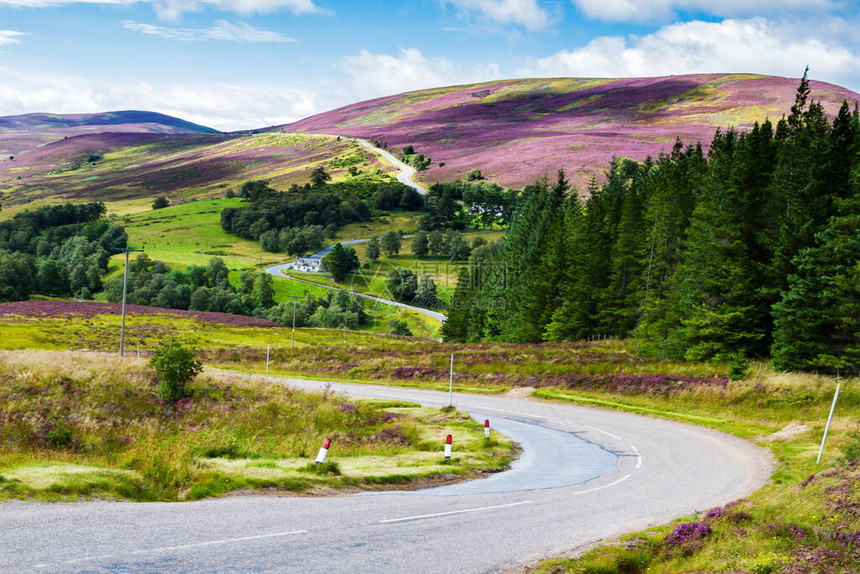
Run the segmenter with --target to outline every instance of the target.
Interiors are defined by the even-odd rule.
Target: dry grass
[[[397,406],[390,409],[376,401],[356,401],[330,392],[307,393],[237,375],[205,374],[190,384],[191,396],[169,406],[156,398],[154,375],[141,360],[91,353],[0,350],[0,498],[66,499],[80,497],[116,497],[144,500],[196,499],[244,488],[271,488],[288,491],[395,483],[440,475],[465,475],[505,466],[513,452],[510,443],[499,446],[490,456],[479,442],[464,439],[481,431],[468,417]],[[317,474],[306,469],[324,438],[332,438],[331,458],[344,470],[339,474]],[[457,433],[465,453],[456,464],[439,469],[441,446],[438,433]]]

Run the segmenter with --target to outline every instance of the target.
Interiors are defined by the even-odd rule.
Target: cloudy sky
[[[798,77],[808,63],[812,78],[860,90],[860,1],[844,0],[401,0],[394,2],[377,0],[0,0],[0,116],[34,112],[67,113],[130,109],[159,111],[226,131],[284,123],[356,101],[415,89],[516,77],[626,77],[712,72],[746,72]]]

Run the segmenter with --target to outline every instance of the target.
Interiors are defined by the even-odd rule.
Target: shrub
[[[743,352],[738,352],[731,357],[729,379],[733,381],[742,380],[746,377],[747,372],[749,368],[749,361]]]
[[[407,323],[399,319],[391,319],[389,322],[389,333],[392,334],[402,336],[412,336],[412,333]]]
[[[484,178],[480,169],[474,169],[467,172],[467,181],[476,181],[484,179]]]
[[[159,398],[168,403],[173,403],[186,396],[185,384],[194,378],[203,368],[202,363],[196,358],[194,349],[186,348],[176,341],[164,344],[156,350],[149,362],[149,366],[155,370],[159,377],[159,384],[157,394]]]
[[[158,197],[153,201],[152,205],[152,209],[155,210],[164,208],[169,207],[170,203],[166,196],[163,195]]]

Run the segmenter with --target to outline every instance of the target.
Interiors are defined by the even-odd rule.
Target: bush
[[[152,204],[152,209],[155,210],[165,208],[170,205],[169,201],[166,196],[161,196],[157,197]]]
[[[743,352],[738,352],[732,356],[730,364],[729,379],[733,381],[743,380],[746,376],[749,366],[749,361]]]
[[[408,326],[406,322],[395,318],[389,321],[389,333],[394,335],[405,336],[412,336],[412,333]]]
[[[474,169],[467,172],[467,181],[476,181],[484,179],[484,178],[480,169]]]
[[[155,370],[159,377],[159,384],[157,392],[157,396],[167,403],[173,403],[186,396],[185,384],[191,380],[202,371],[203,365],[196,357],[193,349],[186,348],[176,341],[164,344],[156,350],[149,362],[149,366]]]

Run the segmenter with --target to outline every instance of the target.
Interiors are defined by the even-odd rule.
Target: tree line
[[[144,252],[129,262],[126,300],[131,304],[186,310],[220,312],[264,318],[286,326],[293,325],[293,302],[276,303],[272,275],[246,270],[241,272],[235,285],[230,282],[228,269],[222,258],[212,257],[205,266],[193,264],[184,271],[175,270],[163,262],[151,259]],[[315,297],[306,292],[304,298],[299,301],[295,310],[295,323],[297,327],[339,328],[345,325],[354,329],[369,322],[362,299],[343,292]],[[123,279],[120,275],[107,282],[105,292],[107,301],[117,303],[122,301]]]
[[[844,103],[831,122],[819,103],[810,98],[809,82],[804,75],[790,113],[774,125],[768,120],[743,132],[731,128],[716,132],[707,155],[700,145],[684,146],[679,140],[670,152],[641,163],[616,158],[610,165],[605,184],[591,183],[584,198],[572,192],[562,170],[554,182],[541,180],[523,190],[510,227],[499,245],[475,251],[460,277],[444,333],[449,340],[502,340],[516,342],[576,340],[599,334],[639,337],[645,351],[668,358],[700,361],[771,357],[779,369],[855,373],[860,367],[860,126],[857,108]]]
[[[0,223],[0,301],[26,300],[33,294],[63,297],[71,296],[88,299],[102,288],[102,278],[106,273],[112,247],[126,247],[127,236],[122,226],[102,219],[107,211],[103,203],[71,204],[67,203],[22,212]]]

